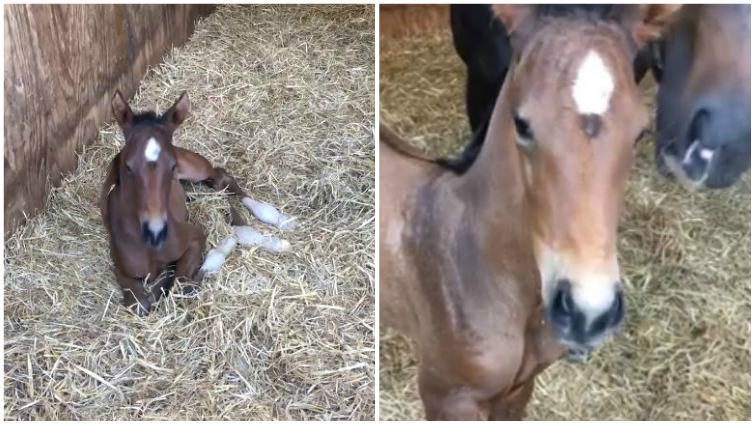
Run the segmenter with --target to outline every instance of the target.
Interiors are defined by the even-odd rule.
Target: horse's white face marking
[[[150,138],[144,151],[145,157],[147,161],[152,162],[157,161],[161,152],[161,149],[159,144],[154,138]]]
[[[696,139],[690,146],[686,152],[684,157],[682,161],[682,164],[688,164],[692,162],[692,156],[698,148],[699,143]]]
[[[708,171],[707,170],[701,179],[694,181],[689,178],[683,168],[683,162],[678,161],[677,157],[663,153],[662,156],[664,162],[670,171],[679,182],[689,191],[696,191],[701,187],[707,178]]]
[[[713,158],[715,151],[711,149],[705,148],[701,148],[698,140],[695,140],[690,146],[686,152],[683,160],[683,164],[689,164],[692,160],[692,155],[696,153],[700,156],[701,159],[709,163]]]
[[[680,163],[674,156],[663,153],[663,160],[677,180],[681,182],[683,186],[692,191],[699,189],[708,178],[712,162],[717,151],[706,148],[701,148],[698,140],[695,140],[689,147],[685,153],[684,157]],[[701,160],[705,162],[705,169],[701,178],[695,181],[691,180],[684,171],[683,166],[692,164],[693,160],[693,155],[698,155]]]
[[[591,114],[602,115],[607,111],[614,88],[614,80],[610,71],[600,56],[594,50],[590,50],[580,66],[572,87],[572,95],[578,111],[581,114]]]
[[[710,149],[703,148],[702,150],[701,148],[700,154],[701,158],[709,162],[711,161],[714,155],[714,151]]]

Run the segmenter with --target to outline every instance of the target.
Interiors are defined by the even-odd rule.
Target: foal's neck
[[[521,288],[520,296],[532,297],[539,293],[540,286],[531,238],[527,199],[521,162],[514,138],[515,132],[508,113],[509,107],[505,94],[506,83],[494,109],[486,138],[479,156],[471,168],[457,180],[456,193],[464,205],[468,215],[465,223],[476,236],[481,251],[488,260],[489,273],[495,276],[504,277],[504,281],[494,280],[509,285],[513,284]]]
[[[115,183],[115,185],[108,196],[112,198],[111,209],[108,214],[116,220],[112,223],[131,236],[141,237],[141,227],[135,207],[136,203],[133,195],[119,178]]]
[[[479,156],[470,169],[459,178],[459,196],[465,200],[467,205],[473,205],[481,225],[488,227],[488,231],[492,231],[499,226],[510,227],[513,223],[522,229],[526,228],[526,200],[522,166],[514,139],[515,133],[508,112],[510,108],[506,99],[507,82],[504,84],[492,114],[488,130]]]

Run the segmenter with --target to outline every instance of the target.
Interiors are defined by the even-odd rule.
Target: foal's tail
[[[397,133],[387,125],[380,122],[379,127],[379,141],[385,143],[398,152],[414,158],[430,162],[436,163],[437,160],[426,154],[419,149],[411,145],[407,142]]]

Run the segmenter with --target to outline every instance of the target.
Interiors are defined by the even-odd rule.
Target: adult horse
[[[681,181],[692,187],[725,188],[733,185],[751,166],[751,5],[701,4],[697,5],[685,5],[666,37],[658,43],[654,74],[658,83],[656,134],[656,151],[657,165],[662,172],[666,167]]]
[[[670,170],[676,178],[690,187],[724,188],[733,185],[750,166],[750,5],[685,5],[663,39],[640,50],[634,59],[635,79],[640,82],[650,67],[658,83],[656,155],[658,171],[667,176]],[[467,112],[473,133],[472,140],[458,159],[440,161],[463,173],[474,161],[484,140],[491,109],[508,69],[511,53],[511,43],[507,34],[494,17],[490,5],[451,5],[451,24],[455,48],[467,67]],[[569,13],[576,10],[604,11],[611,5],[547,5],[553,13]]]
[[[616,236],[623,195],[633,159],[633,145],[649,120],[630,65],[637,47],[656,37],[678,6],[620,6],[599,12],[551,15],[547,9],[524,5],[499,5],[494,8],[512,39],[512,66],[495,103],[482,153],[466,173],[459,175],[416,151],[385,125],[380,125],[380,325],[397,328],[415,341],[420,360],[419,389],[428,419],[520,419],[532,392],[535,376],[567,350],[578,355],[601,345],[617,331],[623,319],[624,307],[616,250]]]

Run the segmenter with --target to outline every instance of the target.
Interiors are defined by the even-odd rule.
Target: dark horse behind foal
[[[690,4],[684,6],[669,32],[658,44],[654,73],[658,83],[656,152],[657,166],[662,173],[669,171],[680,181],[693,188],[704,186],[713,189],[731,187],[751,166],[751,4]]]
[[[217,190],[228,188],[246,203],[253,202],[224,169],[214,167],[202,156],[172,144],[174,131],[187,119],[189,112],[189,98],[184,92],[173,106],[160,116],[153,112],[134,113],[118,91],[112,99],[113,113],[124,134],[125,146],[112,160],[102,190],[100,201],[101,214],[110,238],[110,254],[115,266],[115,276],[123,292],[123,303],[140,315],[146,315],[157,300],[171,289],[174,279],[161,277],[167,269],[174,269],[176,279],[181,283],[184,294],[191,295],[197,291],[201,278],[197,278],[206,245],[206,236],[202,227],[189,223],[185,192],[180,181],[203,182]],[[238,228],[245,224],[231,205],[232,224]]]
[[[657,168],[664,175],[672,174],[688,187],[726,188],[733,185],[750,167],[750,102],[751,98],[750,5],[685,5],[677,16],[664,37],[640,50],[634,59],[635,80],[640,82],[650,67],[658,84],[656,148]],[[501,24],[495,19],[490,5],[460,5],[451,5],[451,26],[455,48],[467,67],[467,113],[474,136],[460,158],[438,161],[443,165],[460,173],[469,168],[480,152],[496,96],[508,70],[512,51],[511,40]],[[583,11],[587,13],[605,13],[613,6],[596,4],[587,5],[567,4],[561,5],[539,5],[540,9],[554,15]]]

